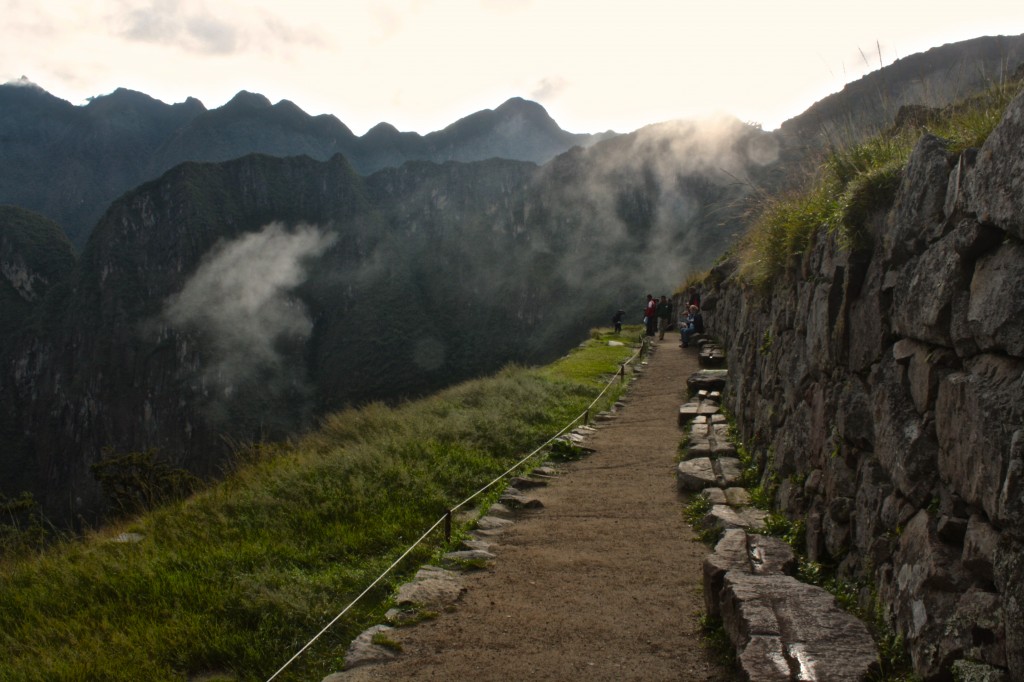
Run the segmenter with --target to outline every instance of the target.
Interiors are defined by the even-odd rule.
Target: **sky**
[[[726,113],[770,129],[879,66],[936,46],[985,35],[1024,35],[1024,2],[1017,0],[863,0],[839,3],[825,0],[0,0],[0,83],[24,78],[75,105],[125,86],[170,104],[195,96],[211,109],[223,105],[242,89],[263,94],[273,102],[288,99],[310,114],[333,114],[359,136],[381,121],[425,135],[476,111],[495,108],[512,96],[538,101],[564,130],[577,133],[630,132],[647,124]]]

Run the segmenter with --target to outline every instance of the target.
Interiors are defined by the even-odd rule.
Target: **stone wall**
[[[924,135],[914,150],[891,210],[870,220],[871,246],[852,253],[823,231],[766,294],[749,290],[735,275],[735,263],[727,261],[714,268],[704,290],[705,322],[728,351],[730,376],[725,402],[735,415],[744,441],[766,465],[766,482],[778,482],[777,509],[806,523],[808,558],[836,565],[841,576],[872,584],[896,631],[906,639],[916,672],[926,679],[945,679],[954,661],[968,659],[1004,669],[1010,680],[1024,680],[1024,95],[1018,97],[982,148],[954,156],[936,136]]]

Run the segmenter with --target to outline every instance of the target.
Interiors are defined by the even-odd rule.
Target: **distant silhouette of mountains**
[[[242,91],[223,106],[209,111],[195,98],[170,106],[139,92],[123,89],[92,99],[86,106],[74,106],[33,85],[24,83],[0,86],[0,201],[43,214],[61,225],[77,248],[82,248],[106,207],[123,193],[185,161],[224,161],[255,153],[282,156],[306,155],[321,162],[341,153],[357,172],[364,175],[413,160],[468,162],[496,158],[544,163],[575,145],[585,146],[615,134],[575,134],[563,131],[539,104],[514,97],[494,110],[479,111],[441,130],[424,135],[404,133],[383,122],[359,138],[333,115],[310,116],[287,99],[273,105],[265,96]]]

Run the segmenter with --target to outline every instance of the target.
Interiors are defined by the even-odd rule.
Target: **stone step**
[[[723,457],[715,459],[708,457],[698,457],[678,463],[676,474],[677,486],[681,492],[698,492],[709,487],[727,488],[735,486],[742,479],[742,470],[740,460],[734,457]]]
[[[691,394],[699,390],[720,391],[724,390],[728,376],[728,369],[703,369],[690,376],[687,380],[687,388]]]
[[[735,648],[744,678],[758,682],[780,680],[863,680],[877,671],[878,652],[866,626],[855,617],[839,608],[833,596],[821,588],[798,581],[790,574],[796,571],[796,561],[791,549],[781,540],[736,529],[727,530],[711,555],[704,560],[703,571],[705,601],[709,615],[722,618],[723,626]]]

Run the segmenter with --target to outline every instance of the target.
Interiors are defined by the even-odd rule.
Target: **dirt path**
[[[388,635],[402,643],[403,653],[393,662],[357,668],[344,675],[346,680],[686,680],[730,680],[733,676],[710,661],[697,632],[696,614],[703,610],[700,563],[709,550],[697,541],[681,516],[682,504],[675,487],[674,462],[681,433],[675,419],[688,376],[698,369],[695,349],[681,350],[676,338],[657,342],[643,377],[632,385],[626,406],[615,420],[602,425],[586,444],[598,452],[565,468],[566,473],[548,487],[530,491],[545,504],[542,510],[523,514],[510,529],[498,536],[490,550],[498,556],[491,569],[466,574],[467,591],[449,614]]]

